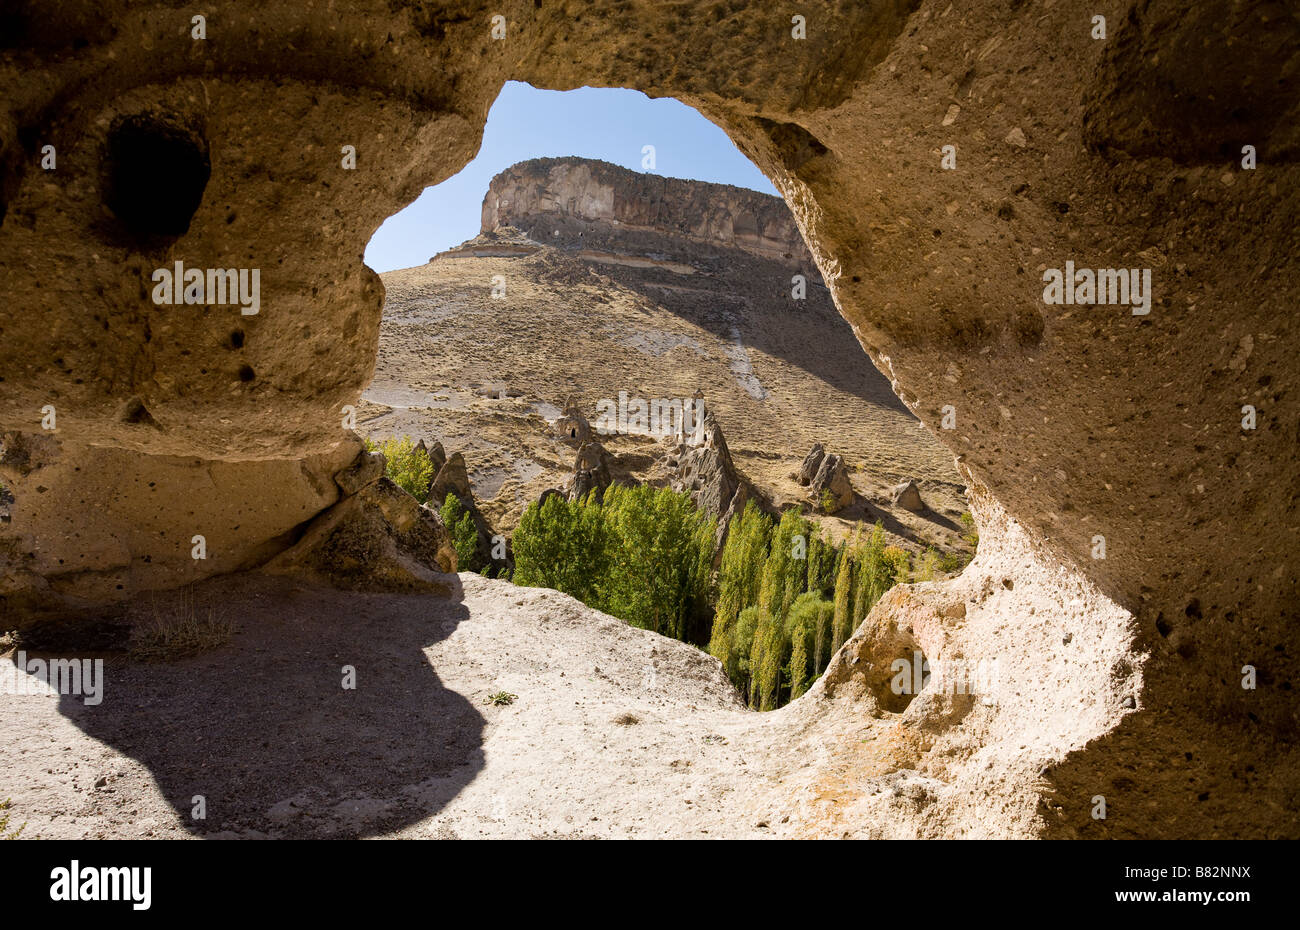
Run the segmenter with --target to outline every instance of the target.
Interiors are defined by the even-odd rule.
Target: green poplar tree
[[[848,637],[848,630],[852,617],[854,580],[855,576],[853,555],[856,545],[857,534],[855,533],[854,542],[845,544],[841,551],[839,568],[836,580],[835,587],[832,631],[830,653],[834,654]]]
[[[749,501],[739,517],[734,517],[725,542],[718,572],[717,601],[708,651],[723,663],[729,676],[735,681],[740,671],[738,645],[732,643],[732,632],[743,610],[759,601],[760,570],[765,563],[771,527],[771,520],[760,511],[754,501]],[[750,643],[747,639],[743,645],[747,656]]]
[[[795,629],[792,641],[791,655],[789,667],[790,697],[792,701],[802,695],[807,689],[808,684],[807,673],[807,657],[806,644],[808,637],[808,630],[801,624]]]

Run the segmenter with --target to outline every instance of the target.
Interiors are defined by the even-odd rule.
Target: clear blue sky
[[[364,252],[367,265],[380,272],[423,264],[434,254],[474,237],[479,231],[482,201],[492,177],[512,164],[532,158],[574,155],[600,159],[641,172],[643,145],[655,145],[656,174],[737,185],[777,195],[769,181],[735,146],[724,132],[691,108],[671,98],[653,99],[628,89],[584,88],[566,92],[539,90],[518,81],[506,85],[490,110],[480,151],[465,168],[442,184],[426,189],[416,201],[387,220],[375,233]]]

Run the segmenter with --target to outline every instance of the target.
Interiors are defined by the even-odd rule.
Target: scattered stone
[[[801,464],[797,477],[799,483],[809,488],[809,497],[813,504],[829,513],[834,513],[853,502],[854,494],[846,465],[841,456],[826,453],[822,445],[818,442],[812,448]],[[825,493],[829,490],[830,494],[829,504]]]
[[[917,486],[913,480],[909,480],[893,487],[890,493],[891,502],[895,506],[917,514],[927,509],[922,499]]]
[[[848,473],[847,467],[842,457],[835,454],[827,454],[821,460],[817,470],[809,484],[810,498],[815,505],[828,513],[835,513],[852,503],[855,495]]]

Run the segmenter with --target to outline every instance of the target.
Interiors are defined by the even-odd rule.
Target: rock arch
[[[863,819],[889,815],[923,833],[1297,836],[1295,557],[1300,544],[1296,332],[1300,23],[1281,3],[1211,0],[1189,16],[1175,0],[1112,4],[1109,39],[1091,39],[1089,17],[1064,4],[831,1],[808,10],[807,39],[791,37],[788,10],[776,4],[474,3],[358,2],[343,9],[235,0],[210,5],[207,39],[192,39],[188,14],[172,6],[77,0],[57,5],[9,4],[0,69],[0,427],[7,435],[2,469],[17,491],[0,588],[9,617],[50,604],[102,604],[130,591],[263,563],[340,495],[330,477],[356,457],[357,443],[340,424],[373,370],[382,293],[360,250],[383,218],[470,160],[494,94],[511,77],[542,87],[622,86],[679,98],[721,125],[784,193],[844,316],[905,403],[950,446],[975,489],[982,541],[978,563],[948,589],[904,591],[884,605],[931,656],[1002,654],[1028,683],[973,724],[906,726],[905,768],[932,782],[917,813],[861,800]],[[111,154],[124,125],[209,159],[210,173],[188,224],[125,237]],[[195,267],[262,269],[261,311],[251,318],[228,306],[155,307],[148,297],[151,271],[180,259]],[[1041,272],[1065,264],[1153,269],[1152,312],[1043,304]],[[844,685],[818,688],[795,714],[853,698]],[[212,561],[196,568],[187,540],[205,528]],[[1108,795],[1110,820],[1091,820],[1089,798]],[[41,431],[42,408],[58,410],[57,431]],[[1258,689],[1238,685],[1245,665],[1258,669]],[[506,38],[491,37],[493,14],[507,16]],[[957,170],[939,167],[945,145],[955,146]],[[853,682],[851,648],[834,677]],[[1256,429],[1241,429],[1244,406],[1259,411]],[[1258,168],[1240,168],[1245,145],[1258,152]],[[40,166],[45,145],[57,152],[57,169]],[[354,171],[340,165],[345,145],[358,153]]]

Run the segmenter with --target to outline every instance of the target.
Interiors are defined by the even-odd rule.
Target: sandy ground
[[[522,588],[465,574],[462,599],[348,594],[251,575],[217,579],[197,589],[197,604],[218,603],[239,630],[229,644],[202,656],[167,664],[143,664],[108,655],[102,704],[87,707],[79,696],[1,696],[0,711],[0,797],[11,797],[14,825],[26,822],[25,836],[46,838],[203,837],[771,836],[797,827],[770,799],[790,766],[791,715],[746,711],[714,659],[692,647],[630,627],[555,592]],[[341,687],[345,664],[356,667],[356,690]],[[518,695],[509,707],[486,702],[500,690]],[[206,798],[206,820],[190,817],[197,794]]]

